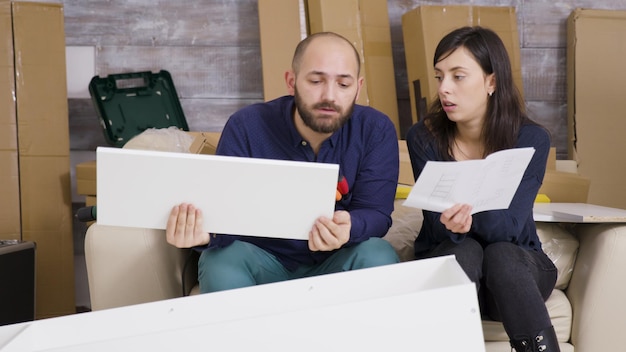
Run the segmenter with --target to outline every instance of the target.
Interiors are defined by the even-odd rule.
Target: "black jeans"
[[[458,262],[472,282],[476,283],[477,287],[481,313],[491,319],[502,322],[508,335],[512,340],[516,336],[533,336],[539,331],[552,326],[544,301],[550,296],[556,282],[557,274],[557,269],[545,253],[540,251],[526,250],[512,243],[500,242],[489,244],[484,247],[474,239],[466,238],[462,243],[455,243],[449,240],[442,243],[426,254],[423,258],[447,255],[455,255]]]

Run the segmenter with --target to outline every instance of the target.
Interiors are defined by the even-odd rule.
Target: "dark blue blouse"
[[[474,214],[471,229],[467,234],[457,234],[447,230],[439,220],[441,213],[423,210],[424,220],[420,232],[415,242],[415,253],[418,258],[423,254],[448,238],[455,242],[460,242],[467,237],[472,237],[484,245],[491,243],[504,241],[514,243],[526,249],[541,250],[541,244],[537,234],[535,223],[533,217],[533,207],[536,196],[543,181],[550,144],[550,137],[547,131],[540,126],[527,124],[520,129],[516,147],[535,147],[535,152],[525,172],[520,184],[508,209],[481,212]],[[439,161],[443,160],[433,139],[422,121],[411,128],[407,135],[407,144],[415,177],[419,176],[427,161]]]

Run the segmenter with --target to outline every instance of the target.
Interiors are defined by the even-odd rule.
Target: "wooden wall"
[[[172,74],[190,129],[205,131],[220,131],[229,115],[242,106],[263,100],[257,5],[256,0],[193,0],[173,1],[151,0],[63,0],[65,11],[66,45],[71,46],[95,46],[96,74],[103,76],[111,73],[168,70]],[[401,14],[420,5],[465,4],[492,6],[515,6],[517,11],[525,96],[531,114],[551,130],[559,160],[567,157],[566,47],[566,19],[573,9],[577,7],[626,10],[626,0],[517,0],[445,1],[388,0],[399,110],[403,124],[403,134],[410,123],[410,106],[401,25]],[[96,146],[107,145],[90,99],[70,99],[70,145],[73,152],[94,151]]]

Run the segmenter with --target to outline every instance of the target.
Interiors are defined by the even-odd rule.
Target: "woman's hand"
[[[468,233],[470,229],[472,224],[472,217],[471,213],[472,209],[472,206],[467,204],[456,204],[448,209],[442,212],[440,218],[441,223],[450,231],[456,233],[463,234]]]

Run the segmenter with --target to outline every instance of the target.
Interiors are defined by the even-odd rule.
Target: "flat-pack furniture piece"
[[[66,351],[199,350],[208,348],[222,351],[265,350],[278,351],[317,351],[324,350],[371,351],[404,350],[484,352],[478,303],[475,287],[452,256],[448,256],[312,277],[256,286],[105,310],[46,320],[0,329],[0,346],[4,345],[3,351],[61,350]],[[455,331],[455,338],[449,338],[449,331]],[[325,338],[311,338],[312,332]]]

